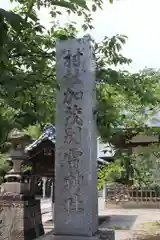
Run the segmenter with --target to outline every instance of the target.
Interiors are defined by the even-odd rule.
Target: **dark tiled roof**
[[[47,125],[44,129],[44,131],[42,135],[31,144],[25,148],[25,151],[26,153],[32,150],[39,145],[42,141],[49,140],[55,144],[56,140],[56,130],[54,126],[50,124],[51,125]],[[101,157],[97,158],[98,165],[99,164],[108,164],[107,161],[104,160]]]
[[[29,152],[30,151],[39,145],[42,141],[46,140],[50,140],[51,142],[55,143],[56,130],[54,126],[50,124],[51,125],[47,125],[44,129],[44,132],[43,133],[40,137],[31,144],[25,148],[25,152]]]

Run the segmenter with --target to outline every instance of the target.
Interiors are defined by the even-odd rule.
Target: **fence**
[[[124,204],[128,205],[129,203],[136,204],[145,204],[146,207],[148,203],[150,205],[154,205],[159,208],[160,206],[160,187],[158,188],[153,189],[141,188],[133,188],[126,186],[114,186],[110,187],[106,186],[105,191],[105,198],[106,202],[110,203],[119,204],[123,203],[124,206]]]

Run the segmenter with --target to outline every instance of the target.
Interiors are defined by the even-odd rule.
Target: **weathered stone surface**
[[[0,227],[0,240],[31,240],[44,234],[43,226],[42,223],[41,218],[40,201],[31,199],[27,201],[17,200],[16,200],[10,196],[10,199],[6,200],[4,196],[0,197],[0,220],[1,218]]]
[[[95,111],[95,64],[92,49],[90,42],[86,37],[85,39],[62,41],[58,42],[57,47],[57,80],[60,85],[60,89],[57,95],[56,122],[56,161],[55,165],[56,172],[55,195],[55,208],[54,212],[55,217],[54,221],[55,225],[55,234],[68,235],[92,236],[98,231],[98,213],[97,174],[97,167],[96,162],[97,154],[96,129],[94,113]]]
[[[50,233],[36,239],[37,240],[115,240],[115,232],[112,230],[106,229],[108,230],[102,230],[98,231],[98,233],[96,235],[88,237],[86,236],[70,236],[64,235],[66,236],[61,235],[57,236],[59,235],[54,235],[54,233]]]
[[[27,194],[29,192],[30,188],[30,187],[28,183],[14,182],[5,182],[3,185],[4,192],[11,192],[17,194],[15,193],[20,194],[22,193]]]

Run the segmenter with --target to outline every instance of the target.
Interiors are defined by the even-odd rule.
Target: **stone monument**
[[[55,216],[54,220],[55,226],[54,233],[57,239],[72,239],[76,240],[81,239],[99,239],[101,234],[98,234],[98,202],[97,179],[97,135],[95,111],[96,107],[95,65],[95,61],[91,43],[91,42],[87,37],[82,39],[76,39],[65,41],[61,41],[57,43],[56,53],[57,67],[57,82],[59,83],[60,89],[57,94],[56,123],[56,144],[55,167],[55,205],[54,212]],[[106,239],[114,239],[114,233],[109,231]]]
[[[30,142],[30,138],[26,135],[19,131],[15,129],[10,133],[9,139],[12,144],[10,154],[13,163],[13,167],[11,171],[5,176],[6,181],[3,185],[3,191],[0,195],[0,239],[5,240],[5,239],[10,240],[31,240],[44,234],[44,232],[41,218],[40,201],[35,199],[33,193],[31,189],[31,182],[24,175],[20,166],[27,157],[24,152],[24,147],[25,149],[26,144]]]
[[[57,80],[60,86],[60,90],[57,95],[56,122],[56,153],[55,157],[56,161],[55,166],[56,171],[55,194],[55,234],[79,236],[92,236],[98,231],[98,209],[97,180],[97,147],[96,132],[94,114],[93,114],[95,107],[95,64],[91,45],[87,38],[76,40],[62,41],[57,44]]]
[[[97,178],[97,138],[95,110],[96,104],[95,69],[95,61],[90,40],[87,37],[82,39],[74,39],[66,41],[61,41],[57,43],[56,52],[56,63],[57,81],[59,85],[59,89],[57,93],[56,120],[56,142],[55,165],[55,194],[54,217],[54,231],[39,238],[39,240],[97,240],[101,239],[110,240],[115,240],[114,231],[110,230],[100,230],[98,227],[98,201]]]

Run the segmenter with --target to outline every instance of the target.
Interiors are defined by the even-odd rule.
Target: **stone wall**
[[[0,196],[0,240],[31,240],[35,238],[44,234],[44,232],[41,217],[40,201],[39,200],[31,199],[25,200],[21,199],[13,199],[13,196],[6,197]]]

